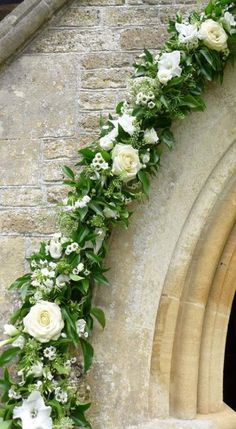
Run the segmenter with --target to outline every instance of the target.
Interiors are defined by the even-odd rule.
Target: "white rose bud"
[[[158,78],[161,83],[165,84],[174,77],[181,76],[182,70],[180,66],[181,55],[180,51],[174,51],[170,53],[163,53],[158,62],[158,75],[157,73]]]
[[[32,306],[27,316],[23,320],[26,334],[27,333],[38,340],[40,343],[45,343],[51,340],[56,340],[60,337],[64,324],[60,308],[57,304],[46,301],[41,301]]]
[[[105,150],[108,151],[112,149],[114,145],[115,138],[116,138],[118,134],[118,131],[115,127],[112,131],[103,137],[100,138],[99,143],[100,147]]]
[[[125,183],[127,182],[135,178],[135,177],[138,172],[142,167],[139,157],[138,150],[134,149],[131,145],[117,144],[112,152],[112,157],[113,161],[112,172],[114,175],[121,176]]]
[[[199,32],[199,39],[203,40],[204,44],[209,48],[218,51],[222,51],[226,49],[227,47],[227,39],[228,37],[226,33],[221,24],[211,19],[209,19],[204,22],[201,25]]]
[[[150,128],[152,129],[147,129],[144,133],[144,140],[146,144],[156,144],[159,140],[159,138],[154,128]]]
[[[50,254],[52,258],[57,259],[59,259],[61,257],[62,253],[62,246],[60,242],[56,240],[56,241],[52,239],[50,242],[49,247],[48,249]]]
[[[8,336],[13,337],[19,334],[19,331],[18,330],[14,325],[10,324],[5,324],[4,327],[4,334]]]

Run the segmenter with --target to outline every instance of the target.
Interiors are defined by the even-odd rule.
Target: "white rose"
[[[61,332],[64,326],[64,322],[62,316],[60,308],[57,304],[45,301],[41,301],[32,306],[27,316],[23,320],[26,334],[27,333],[38,340],[40,343],[45,343],[51,340],[57,340],[61,334]]]
[[[61,257],[62,253],[62,246],[60,242],[56,240],[52,239],[50,242],[48,249],[51,256],[51,257],[55,259],[59,259]]]
[[[142,167],[139,158],[138,150],[134,149],[131,145],[117,144],[112,152],[112,156],[113,162],[112,171],[114,175],[122,176],[123,180],[127,182],[133,179]]]
[[[99,143],[100,147],[105,150],[108,151],[112,149],[114,144],[114,141],[118,134],[118,131],[115,127],[112,131],[103,137],[100,138]]]
[[[174,51],[170,53],[163,53],[160,58],[158,62],[158,78],[160,82],[165,84],[166,83],[174,77],[178,76],[179,78],[180,74],[181,76],[182,70],[180,66],[181,55],[180,51]]]
[[[152,129],[147,129],[144,133],[144,140],[146,144],[156,144],[159,140],[159,138],[154,128],[150,128]]]
[[[198,34],[198,30],[197,25],[188,24],[176,23],[175,26],[176,29],[179,34],[179,41],[182,43],[187,43],[191,42],[196,39]]]
[[[5,335],[13,337],[19,334],[19,332],[17,328],[15,326],[11,324],[5,324],[4,327],[4,333]]]
[[[226,33],[221,24],[211,19],[209,19],[204,22],[201,25],[199,32],[199,37],[204,43],[208,48],[218,51],[222,51],[226,49],[227,47],[227,39],[228,37]]]

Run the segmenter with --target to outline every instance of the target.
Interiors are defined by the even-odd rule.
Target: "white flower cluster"
[[[31,276],[32,282],[31,280],[31,285],[36,288],[40,290],[36,292],[35,297],[36,302],[42,296],[39,292],[43,292],[47,293],[51,291],[53,288],[55,283],[56,271],[57,264],[53,262],[50,262],[46,260],[40,260],[37,264],[35,263],[33,264],[37,267],[33,272]]]
[[[79,247],[78,243],[76,242],[74,242],[70,244],[66,247],[65,252],[66,255],[70,255],[72,252],[76,252],[76,251],[80,250]]]
[[[82,337],[87,338],[88,336],[88,332],[86,332],[86,321],[83,319],[79,319],[76,323],[77,333],[79,337]]]
[[[79,263],[73,270],[73,274],[77,275],[83,271],[84,269],[84,265],[83,263]]]
[[[94,169],[98,171],[103,170],[107,170],[109,167],[108,163],[105,161],[101,153],[99,151],[95,156],[92,162],[92,167],[93,165]]]

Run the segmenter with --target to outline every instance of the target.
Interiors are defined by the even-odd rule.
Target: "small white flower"
[[[74,242],[71,244],[72,253],[73,252],[75,251],[78,250],[79,247],[78,243]]]
[[[112,149],[114,145],[114,142],[118,134],[117,129],[115,128],[106,135],[100,138],[99,143],[100,147],[105,150],[108,151]]]
[[[24,348],[25,343],[25,339],[21,334],[20,336],[16,338],[16,340],[11,344],[15,347],[18,347],[22,349]]]
[[[36,291],[38,292],[35,292],[34,296],[34,300],[37,302],[41,300],[43,295],[42,296],[42,292],[40,291]]]
[[[56,348],[53,346],[52,346],[45,348],[45,350],[43,352],[44,356],[50,360],[51,361],[55,360],[56,356]]]
[[[19,334],[19,331],[18,330],[14,325],[10,324],[5,324],[4,327],[4,334],[8,336],[13,337]]]
[[[13,388],[10,388],[8,392],[8,395],[10,399],[15,399],[17,400],[21,398],[21,394],[17,393]]]
[[[230,34],[234,33],[235,31],[235,30],[231,28],[236,26],[236,23],[235,18],[229,11],[225,12],[223,19],[222,17],[222,22],[225,27]]]
[[[63,288],[66,284],[70,282],[70,279],[68,275],[60,274],[56,279],[56,284],[59,288]]]
[[[114,124],[115,129],[118,136],[119,129],[118,131],[118,125],[120,125],[126,133],[127,133],[132,136],[134,133],[136,128],[135,125],[136,118],[127,114],[128,113],[124,113],[124,114],[117,119],[118,120],[114,120],[110,121]]]
[[[66,255],[70,255],[71,251],[72,253],[72,249],[71,245],[69,245],[67,246],[65,251]]]
[[[13,408],[13,419],[21,419],[22,429],[52,429],[52,420],[50,416],[51,412],[51,406],[46,407],[44,401],[43,397],[41,395],[38,391],[33,391],[27,399],[23,401],[22,406]]]
[[[193,24],[176,23],[175,26],[175,27],[179,34],[179,40],[180,42],[185,44],[191,42],[197,38],[198,34],[198,29],[196,24],[191,25]]]
[[[153,109],[155,107],[155,103],[152,101],[151,100],[148,104],[149,109]]]
[[[36,377],[41,377],[43,373],[43,363],[39,361],[37,362],[33,365],[31,367],[29,371],[28,370],[28,375],[32,375],[31,374]]]
[[[143,154],[141,158],[143,163],[143,164],[147,164],[150,160],[150,155],[148,152],[147,154]]]
[[[149,129],[145,130],[144,135],[144,140],[146,144],[156,144],[159,140],[159,138],[154,128]]]
[[[59,240],[57,239],[52,239],[50,242],[48,249],[49,252],[52,258],[57,259],[59,259],[61,257],[62,253],[62,246]]]
[[[79,319],[76,323],[76,327],[78,336],[80,337],[84,336],[84,335],[86,328],[86,321],[83,319]]]
[[[100,152],[96,154],[92,162],[92,166],[98,171],[103,170],[105,170],[109,168],[109,166],[107,162],[106,163],[101,153]]]
[[[55,399],[59,402],[63,404],[65,404],[68,400],[68,396],[67,392],[61,390],[60,387],[55,389]]]
[[[74,357],[70,359],[71,364],[75,364],[77,362],[77,358],[75,357]]]
[[[180,51],[174,51],[170,53],[163,53],[160,58],[158,62],[158,79],[159,79],[161,83],[165,84],[174,77],[179,76],[181,75],[182,71],[181,67],[180,66],[181,55]]]
[[[37,390],[41,390],[39,389],[41,388],[43,383],[42,383],[41,379],[40,381],[39,379],[35,385],[35,387]]]

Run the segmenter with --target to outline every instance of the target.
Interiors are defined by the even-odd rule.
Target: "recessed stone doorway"
[[[224,388],[223,392],[224,402],[236,412],[236,295],[235,295],[231,311],[228,328],[225,352],[224,373]]]

